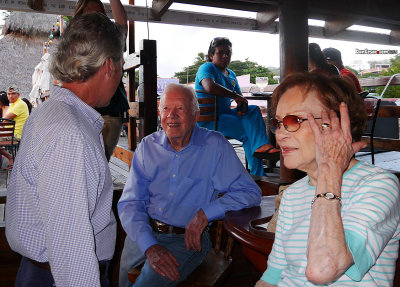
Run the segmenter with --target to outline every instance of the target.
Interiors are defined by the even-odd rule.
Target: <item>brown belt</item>
[[[151,219],[150,220],[150,225],[155,232],[169,234],[184,234],[185,232],[185,228],[177,227],[170,225],[164,223],[157,220]]]

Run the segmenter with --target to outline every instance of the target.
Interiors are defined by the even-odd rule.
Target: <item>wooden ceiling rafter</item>
[[[152,15],[155,20],[160,20],[161,18],[166,12],[172,4],[175,1],[171,0],[153,0],[152,3]]]
[[[262,30],[267,27],[274,23],[277,18],[278,18],[278,6],[268,5],[266,9],[262,11],[257,12],[256,16],[256,20],[257,30]]]
[[[341,17],[338,17],[327,20],[325,20],[325,25],[324,27],[325,35],[328,39],[329,38],[345,30],[349,27],[353,25],[355,23],[355,19],[353,18]]]

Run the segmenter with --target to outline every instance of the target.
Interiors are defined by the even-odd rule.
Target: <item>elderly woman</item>
[[[247,160],[250,168],[250,174],[257,175],[264,175],[263,164],[262,160],[254,157],[254,152],[259,152],[270,153],[272,158],[279,159],[279,150],[275,149],[269,142],[261,112],[258,106],[249,106],[247,111],[241,107],[247,106],[247,101],[242,95],[235,73],[228,68],[231,61],[232,49],[232,44],[228,38],[219,37],[212,40],[210,44],[207,56],[207,63],[200,66],[196,75],[195,84],[198,98],[204,97],[217,96],[218,112],[218,129],[224,136],[236,139],[242,142]],[[207,122],[199,122],[200,126],[213,130],[214,124]],[[230,109],[232,98],[237,104],[238,108]]]
[[[368,163],[356,160],[353,155],[366,145],[359,141],[365,126],[366,116],[363,104],[356,91],[345,82],[340,82],[340,87],[334,83],[344,80],[338,79],[329,79],[323,75],[311,74],[294,74],[287,77],[274,92],[272,108],[275,119],[272,124],[287,168],[305,171],[307,176],[291,185],[284,193],[279,209],[279,214],[274,244],[268,260],[268,267],[256,286],[312,286],[322,284],[337,286],[390,286],[393,280],[398,252],[399,228],[399,184],[397,178],[392,174]]]

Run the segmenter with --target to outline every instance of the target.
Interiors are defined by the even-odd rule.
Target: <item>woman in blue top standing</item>
[[[258,159],[253,156],[254,152],[265,152],[278,155],[279,151],[270,144],[266,132],[266,127],[259,107],[251,105],[246,109],[247,105],[247,101],[242,95],[235,73],[231,70],[227,68],[231,62],[232,48],[232,44],[228,38],[219,37],[213,39],[210,44],[207,56],[207,62],[199,67],[195,81],[195,89],[199,98],[204,98],[217,96],[218,114],[218,131],[227,137],[233,138],[242,142],[249,165],[250,169],[250,174],[257,175],[264,175],[263,164],[262,159]],[[198,122],[198,125],[213,130],[215,124],[208,122]],[[231,109],[231,98],[237,103],[237,108]],[[204,93],[199,92],[204,90]]]

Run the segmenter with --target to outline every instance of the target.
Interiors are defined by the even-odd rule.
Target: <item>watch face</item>
[[[325,194],[325,197],[328,199],[334,199],[335,197],[336,196],[332,193],[329,192]]]

